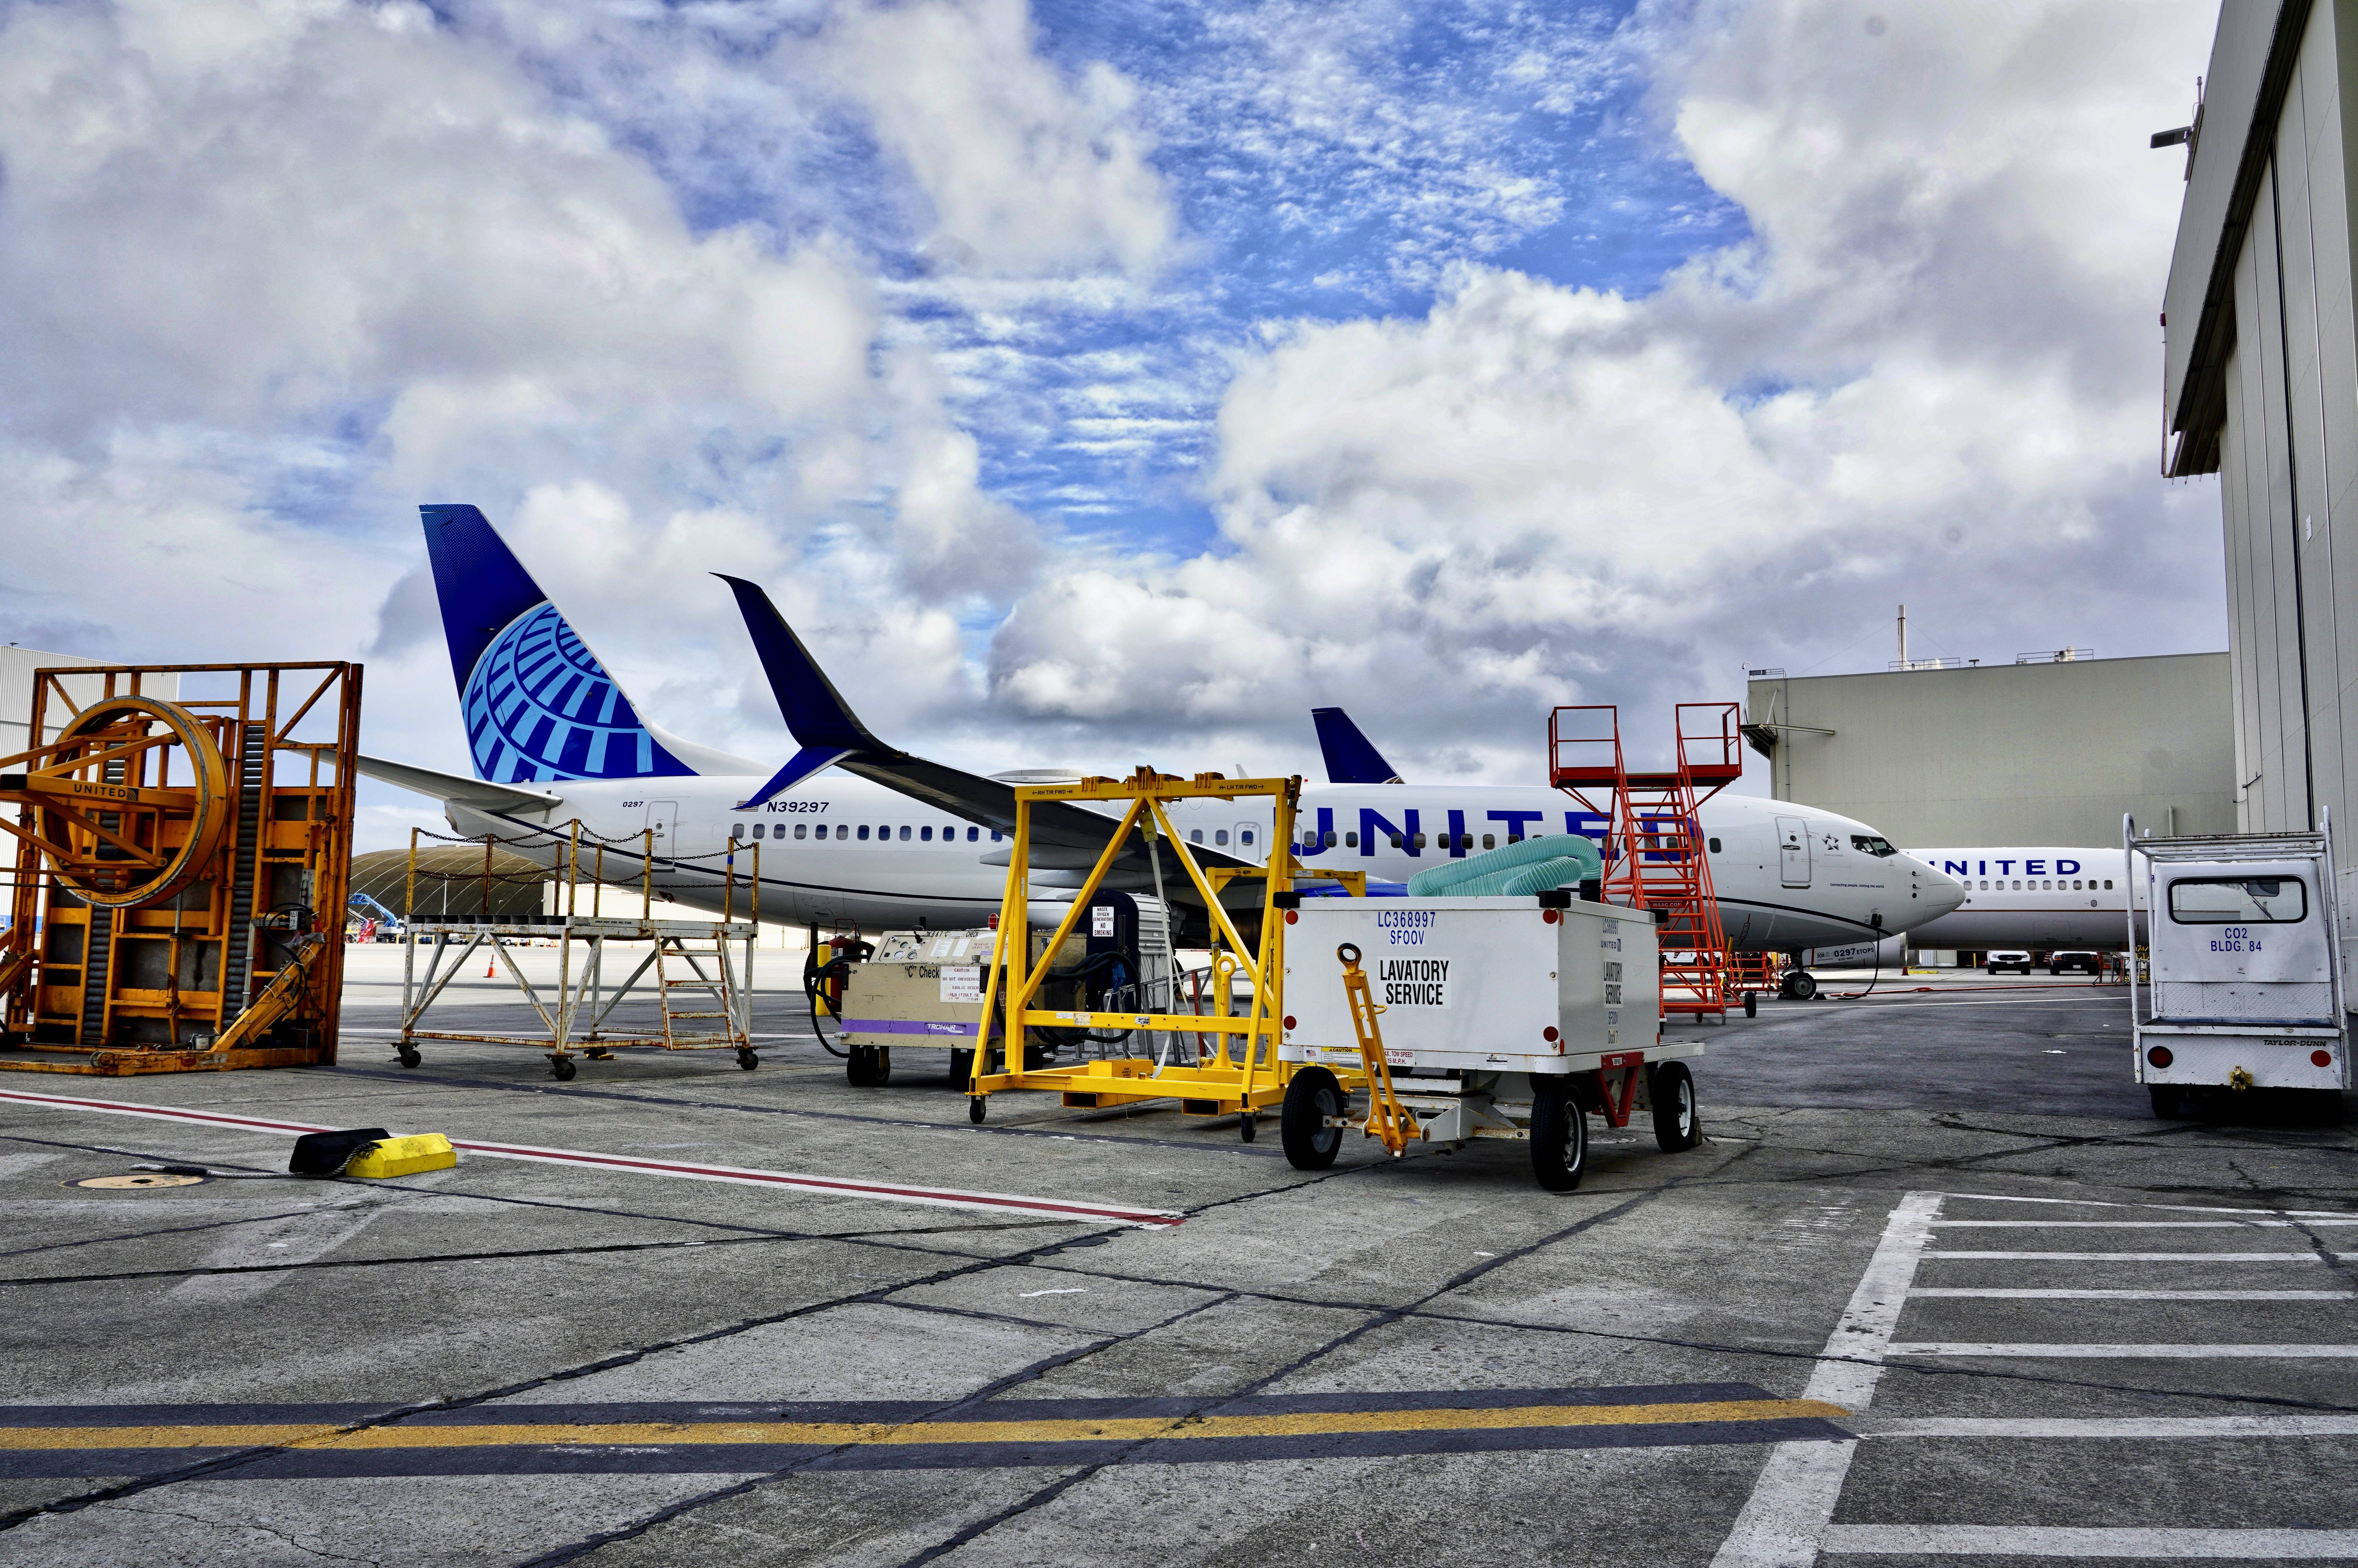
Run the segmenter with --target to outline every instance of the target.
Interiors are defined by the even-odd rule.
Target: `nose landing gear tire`
[[[1530,1143],[1534,1177],[1543,1189],[1561,1193],[1576,1189],[1585,1174],[1588,1142],[1585,1110],[1573,1097],[1569,1081],[1562,1076],[1535,1078]]]

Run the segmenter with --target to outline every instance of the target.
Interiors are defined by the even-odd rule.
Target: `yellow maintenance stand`
[[[1010,871],[988,978],[968,1087],[970,1121],[982,1122],[988,1096],[1003,1089],[1054,1090],[1066,1106],[1087,1108],[1174,1098],[1195,1115],[1239,1114],[1241,1138],[1253,1141],[1258,1112],[1281,1103],[1293,1068],[1279,1060],[1276,1047],[1282,1030],[1285,914],[1279,899],[1303,871],[1291,854],[1300,777],[1229,780],[1212,773],[1184,779],[1141,768],[1126,779],[1087,778],[1075,784],[1018,787]],[[1134,832],[1167,843],[1210,914],[1215,951],[1215,1013],[1100,1012],[1033,1008],[1054,959]],[[1034,962],[1028,950],[1030,807],[1042,800],[1127,802],[1126,811],[1063,920]],[[1274,801],[1271,864],[1264,868],[1202,868],[1164,811],[1164,802],[1193,798],[1238,799],[1266,796]],[[1192,1065],[1137,1056],[1088,1061],[1073,1066],[1022,1071],[1024,1031],[1034,1026],[1161,1032],[1214,1037],[1217,1045],[1209,1058]],[[1259,944],[1248,946],[1220,903],[1220,888],[1243,878],[1262,878]],[[1233,1016],[1227,977],[1237,972],[1250,980],[1251,1005],[1246,1017]],[[993,1040],[1017,1043],[994,1065]],[[1338,879],[1363,894],[1365,878],[1346,874]]]

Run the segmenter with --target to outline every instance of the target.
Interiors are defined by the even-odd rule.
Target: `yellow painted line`
[[[1558,1405],[1231,1416],[913,1422],[687,1422],[398,1424],[347,1432],[319,1425],[210,1425],[0,1427],[0,1450],[234,1447],[265,1445],[319,1451],[495,1446],[721,1445],[843,1445],[1101,1442],[1719,1422],[1845,1417],[1847,1410],[1824,1401],[1762,1400],[1637,1405]]]

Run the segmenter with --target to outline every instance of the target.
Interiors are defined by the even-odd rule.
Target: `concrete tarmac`
[[[1270,1119],[1249,1144],[1233,1119],[1065,1111],[1047,1095],[1003,1094],[974,1128],[935,1050],[897,1050],[889,1085],[855,1089],[802,1021],[797,955],[765,961],[756,1071],[720,1053],[622,1052],[559,1084],[528,1046],[429,1042],[415,1071],[393,1061],[398,950],[355,953],[341,1065],[329,1069],[134,1078],[0,1075],[0,1286],[8,1350],[0,1384],[0,1558],[28,1564],[410,1563],[1686,1563],[2298,1560],[2358,1555],[2358,1136],[2256,1099],[2207,1119],[2157,1122],[2130,1078],[2120,989],[1885,979],[1859,1000],[1765,1003],[1758,1019],[1692,1027],[1707,1144],[1664,1155],[1645,1128],[1595,1129],[1592,1173],[1574,1194],[1541,1193],[1519,1143],[1390,1158],[1354,1139],[1330,1172],[1292,1171]],[[286,1179],[290,1125],[382,1126],[554,1157],[463,1152],[458,1168],[382,1183]],[[445,1001],[454,1028],[518,1030],[531,1012],[477,968]],[[206,1168],[182,1186],[82,1187],[146,1164]]]

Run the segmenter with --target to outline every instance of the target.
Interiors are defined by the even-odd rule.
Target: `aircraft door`
[[[658,860],[678,855],[679,850],[676,841],[679,802],[667,800],[649,800],[647,804],[646,827],[654,834],[653,849]]]
[[[1776,821],[1779,843],[1781,880],[1782,885],[1789,888],[1805,888],[1811,885],[1812,877],[1810,839],[1806,825],[1801,818],[1778,817]]]

